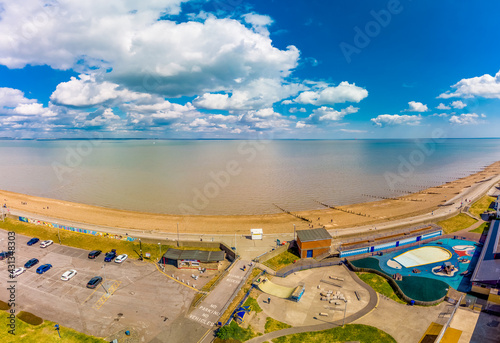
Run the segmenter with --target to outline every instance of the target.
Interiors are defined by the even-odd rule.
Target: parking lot
[[[38,243],[28,247],[26,243],[31,238],[16,234],[15,266],[20,268],[31,258],[39,258],[39,263],[14,279],[16,311],[28,311],[41,317],[75,329],[85,333],[101,337],[107,337],[116,332],[125,329],[137,332],[142,341],[146,342],[169,326],[177,318],[185,315],[196,292],[192,289],[181,284],[160,273],[152,263],[128,259],[120,264],[112,262],[104,263],[104,252],[94,260],[87,259],[89,251],[60,245],[56,243],[42,249]],[[7,281],[9,277],[6,259],[0,262],[0,300],[8,301]],[[105,280],[95,289],[86,288],[87,282],[94,276],[101,276]],[[61,281],[61,274],[70,269],[76,269],[78,274],[68,281]],[[7,250],[7,232],[0,229],[0,250]],[[52,264],[52,268],[42,275],[36,274],[36,268],[45,263]]]

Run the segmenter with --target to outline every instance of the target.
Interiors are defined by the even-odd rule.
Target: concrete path
[[[324,321],[322,324],[303,326],[299,326],[276,331],[251,339],[246,343],[262,343],[279,337],[298,333],[320,331],[342,326],[344,320],[338,320],[336,321],[328,322]],[[353,277],[354,281],[367,290],[370,296],[370,299],[367,305],[360,311],[345,318],[345,323],[351,323],[365,316],[377,307],[378,301],[378,295],[372,288],[359,279],[356,273],[350,272],[351,276]],[[318,318],[318,322],[323,319]]]
[[[188,318],[208,328],[213,327],[217,322],[222,314],[221,312],[239,285],[247,279],[247,275],[249,275],[251,268],[248,267],[250,261],[238,260],[225,277],[210,293],[202,302],[198,307],[189,314]],[[246,271],[243,271],[243,266],[247,266]]]

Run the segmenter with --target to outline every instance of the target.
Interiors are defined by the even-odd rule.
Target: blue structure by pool
[[[473,241],[444,238],[433,242],[423,243],[421,245],[403,249],[389,253],[361,259],[350,262],[357,267],[370,268],[381,271],[391,276],[399,272],[403,277],[403,285],[399,285],[406,294],[411,297],[404,288],[408,289],[410,293],[418,291],[418,287],[433,287],[442,288],[441,292],[436,292],[435,298],[439,294],[446,293],[446,288],[450,286],[462,292],[468,292],[471,288],[470,278],[472,274],[479,255],[477,243]],[[414,284],[419,284],[417,287],[411,287],[409,279]],[[431,299],[418,299],[427,301]],[[422,298],[428,298],[422,294]],[[443,269],[446,264],[447,270]]]

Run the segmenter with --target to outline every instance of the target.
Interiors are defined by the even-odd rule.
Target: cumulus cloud
[[[223,93],[206,93],[194,99],[193,104],[198,108],[218,110],[243,110],[265,108],[283,99],[297,94],[304,86],[292,83],[285,83],[278,79],[261,78],[250,82],[246,85],[241,86],[238,90],[233,91],[232,94]]]
[[[439,95],[438,98],[444,98],[459,97],[464,98],[479,97],[500,99],[500,71],[494,76],[487,74],[482,76],[465,79],[463,79],[450,87],[455,91],[448,91]]]
[[[305,112],[306,112],[306,109],[305,108],[301,108],[293,107],[288,110],[290,113]]]
[[[400,115],[396,114],[392,115],[387,114],[378,115],[376,118],[370,119],[375,125],[380,127],[398,125],[419,125],[422,119],[421,115]]]
[[[442,103],[441,103],[435,108],[442,110],[447,110],[451,109],[451,107],[446,105]]]
[[[49,108],[44,106],[35,99],[30,99],[26,98],[21,90],[4,87],[0,87],[0,115],[10,115],[14,117],[14,121],[18,121],[22,118],[27,119],[23,116],[35,116],[49,117],[57,115]]]
[[[327,105],[333,105],[338,103],[353,102],[359,103],[362,100],[368,96],[368,91],[365,89],[349,83],[347,81],[343,81],[337,86],[328,86],[320,85],[317,90],[310,90],[300,93],[298,97],[293,100],[297,103],[304,104],[309,104],[318,106]]]
[[[451,104],[452,107],[456,109],[462,109],[466,107],[467,105],[461,101],[459,100],[455,101],[454,100]]]
[[[462,113],[464,114],[457,115],[453,115],[449,120],[450,123],[460,125],[469,125],[478,124],[479,122],[478,118],[482,118],[487,117],[483,114],[479,115],[475,113]]]
[[[424,112],[428,111],[428,106],[420,102],[410,101],[409,103],[408,101],[409,107],[409,108],[404,111],[411,112]]]
[[[352,106],[350,106],[339,111],[338,111],[330,107],[323,106],[313,110],[313,112],[308,118],[309,121],[316,123],[323,121],[338,121],[342,120],[345,116],[349,114],[355,113],[360,109]]]
[[[48,65],[56,69],[73,69],[85,71],[96,68],[111,71],[101,75],[103,80],[118,84],[133,91],[155,93],[170,97],[191,96],[209,92],[232,91],[255,80],[266,78],[280,80],[289,75],[298,64],[299,52],[293,45],[283,50],[274,47],[269,36],[250,28],[234,19],[219,19],[209,16],[204,21],[178,22],[157,18],[179,13],[182,0],[147,0],[140,3],[118,0],[100,1],[96,0],[55,2],[48,0],[27,0],[22,2],[8,2],[3,4],[0,25],[0,63],[11,68],[21,68],[27,65]],[[254,28],[259,25],[264,27],[268,19],[255,13],[244,17]]]
[[[450,114],[444,113],[435,113],[433,114],[431,115],[433,116],[442,117],[446,117]]]
[[[266,15],[262,15],[254,13],[249,13],[244,15],[243,16],[243,17],[246,23],[250,24],[255,31],[261,34],[268,35],[269,35],[269,32],[267,27],[271,25],[273,21],[270,17]]]

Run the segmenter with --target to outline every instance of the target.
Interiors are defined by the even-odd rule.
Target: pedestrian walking
[[[270,304],[271,299],[272,298],[268,297],[268,304]]]

